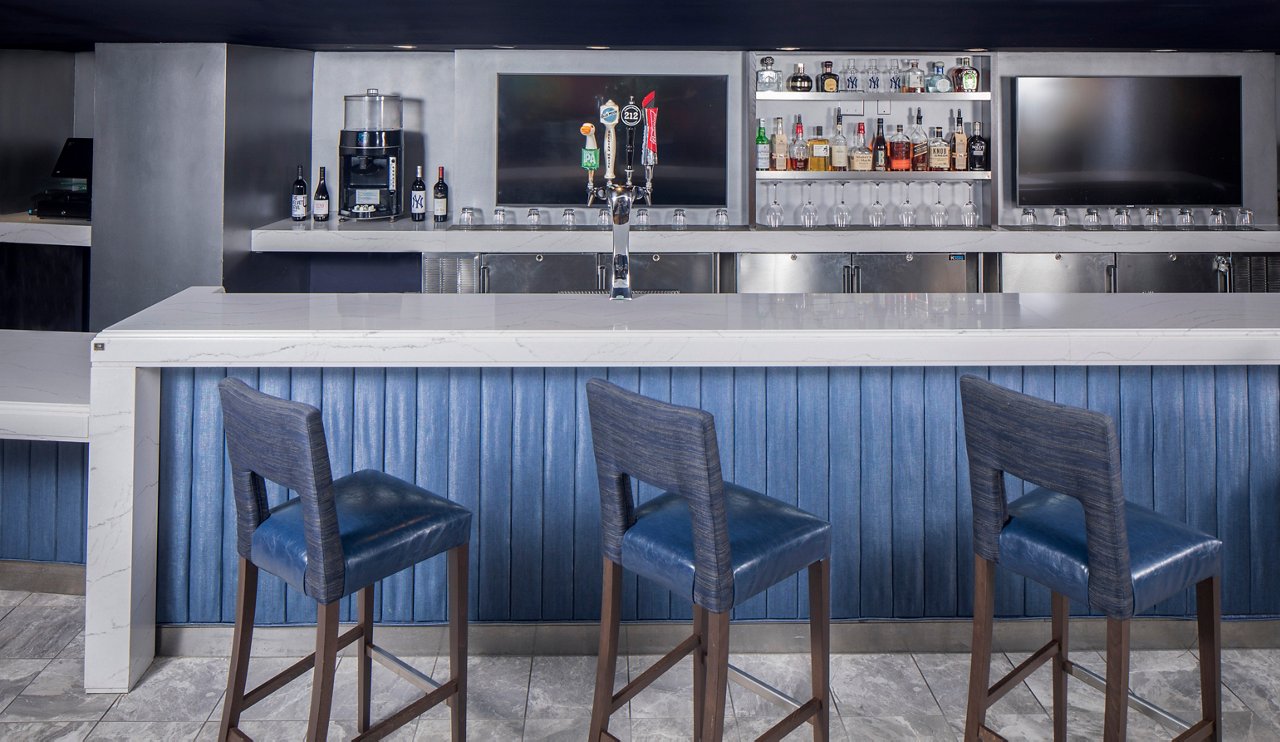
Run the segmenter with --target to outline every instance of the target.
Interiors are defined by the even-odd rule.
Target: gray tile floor
[[[134,692],[126,695],[87,695],[82,692],[83,598],[0,591],[0,740],[205,740],[215,739],[227,666],[226,658],[158,658]],[[968,660],[963,654],[853,654],[832,656],[833,740],[955,740],[963,722]],[[469,731],[474,740],[584,740],[595,668],[594,656],[478,656],[470,658]],[[1234,740],[1280,740],[1280,650],[1224,651],[1226,738]],[[663,677],[616,715],[610,731],[630,742],[689,739],[691,727],[690,668],[687,658],[682,667]],[[1196,657],[1187,651],[1136,652],[1132,659],[1132,684],[1137,692],[1187,718],[1195,718],[1198,681]],[[1049,673],[1042,669],[993,708],[990,723],[1011,739],[1051,739]],[[309,675],[245,713],[244,730],[259,740],[298,739],[303,735],[309,695]],[[735,654],[733,663],[800,698],[808,691],[808,660],[806,655]],[[783,715],[783,711],[731,684],[725,740],[750,740]],[[1102,695],[1076,682],[1070,694],[1069,727],[1072,739],[1091,740],[1101,738]],[[355,734],[355,663],[345,657],[339,662],[330,739],[347,739]],[[414,698],[415,689],[375,664],[375,717]],[[395,740],[447,740],[448,711],[436,708],[399,732]],[[1174,733],[1137,714],[1130,714],[1130,739],[1168,739]],[[649,666],[657,657],[634,654],[619,664],[618,684]],[[251,663],[250,684],[286,666],[290,659],[261,659]],[[438,675],[448,674],[448,657],[411,657],[416,667]],[[1096,668],[1103,664],[1096,653],[1079,651],[1076,658]],[[996,671],[1012,668],[1009,656],[996,656]],[[787,739],[810,739],[803,729]]]

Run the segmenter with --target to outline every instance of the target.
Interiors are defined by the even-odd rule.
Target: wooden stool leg
[[[972,639],[971,648],[971,661],[965,734],[964,739],[968,742],[979,739],[980,731],[985,725],[989,694],[992,639],[994,615],[994,563],[975,554]]]
[[[706,742],[719,742],[723,739],[724,730],[728,667],[730,611],[720,613],[708,612],[708,623],[706,699],[703,721],[702,740]]]
[[[1059,648],[1052,662],[1053,674],[1052,686],[1053,690],[1053,725],[1055,742],[1066,742],[1067,696],[1067,683],[1068,641],[1069,599],[1064,595],[1054,592],[1052,596],[1052,638]]]
[[[337,659],[336,653],[340,602],[336,600],[330,603],[318,605],[318,617],[311,705],[307,736],[308,742],[322,742],[327,739],[328,726],[330,718],[332,695]]]
[[[1122,742],[1126,739],[1127,729],[1129,679],[1129,620],[1107,618],[1106,692],[1105,699],[1104,742]]]
[[[449,551],[447,555],[450,651],[451,676],[457,681],[457,688],[452,698],[451,723],[452,742],[466,742],[466,718],[468,643],[468,610],[469,548],[466,543]]]
[[[829,694],[830,601],[830,559],[825,559],[810,565],[808,573],[810,622],[812,685],[812,697],[820,703],[818,715],[814,721],[813,739],[817,742],[826,742],[829,738],[830,707]]]
[[[597,742],[607,730],[611,713],[617,660],[621,605],[622,566],[605,557],[603,571],[601,620],[596,681],[594,695],[591,725],[589,732],[589,742]]]
[[[704,720],[704,708],[706,692],[707,634],[708,611],[704,608],[694,603],[693,608],[693,633],[699,643],[693,653],[693,709],[694,719],[693,740],[699,740],[702,735]]]
[[[369,648],[373,643],[373,586],[371,585],[359,591],[357,596],[358,612],[358,622],[361,629],[361,636],[357,643],[358,704],[357,719],[357,732],[363,733],[369,730],[371,713],[371,669],[372,661]]]
[[[219,742],[225,742],[228,738],[230,729],[238,727],[243,705],[255,618],[258,577],[258,568],[242,557],[239,561],[239,571],[236,616],[226,695],[218,737]]]
[[[1221,636],[1220,629],[1221,619],[1220,578],[1215,576],[1197,583],[1197,618],[1203,719],[1212,721],[1213,729],[1210,739],[1217,741],[1222,740],[1221,719]]]

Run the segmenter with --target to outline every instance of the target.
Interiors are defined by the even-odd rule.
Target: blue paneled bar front
[[[971,616],[972,556],[968,480],[957,381],[970,372],[1033,395],[1107,412],[1115,417],[1121,438],[1126,497],[1221,537],[1225,544],[1223,610],[1229,616],[1280,616],[1280,446],[1280,371],[1274,366],[1028,366],[1024,367],[458,368],[305,368],[165,369],[162,382],[157,621],[170,624],[231,622],[234,584],[234,519],[215,383],[229,373],[266,392],[322,408],[335,475],[373,467],[410,480],[473,508],[471,616],[479,621],[562,621],[598,619],[600,590],[599,503],[584,392],[586,379],[598,376],[661,400],[705,408],[715,415],[725,478],[829,518],[833,524],[832,615],[835,619],[951,618]],[[377,595],[376,620],[406,624],[444,621],[444,565],[429,562],[385,580]],[[738,608],[737,618],[782,620],[804,618],[807,602],[804,583],[792,578]],[[652,620],[689,619],[689,601],[629,578],[623,618]],[[265,575],[259,597],[259,620],[268,624],[314,622],[314,608]],[[996,612],[1008,616],[1048,616],[1049,594],[1000,570]],[[1159,605],[1157,614],[1182,616],[1194,609],[1189,595]],[[657,493],[644,485],[636,491],[642,502]],[[274,505],[287,495],[277,487],[268,493]]]

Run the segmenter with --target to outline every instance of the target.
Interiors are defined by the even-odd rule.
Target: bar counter
[[[598,496],[581,388],[587,377],[602,376],[650,395],[714,412],[726,478],[829,517],[834,525],[833,618],[964,618],[972,581],[966,469],[956,380],[971,371],[1026,392],[1111,412],[1121,432],[1127,496],[1225,538],[1224,613],[1237,616],[1280,616],[1274,551],[1280,548],[1280,464],[1275,449],[1280,422],[1280,295],[879,294],[875,295],[650,295],[628,303],[568,295],[226,294],[217,288],[195,286],[109,328],[94,339],[90,430],[85,687],[91,691],[125,691],[135,683],[154,655],[156,623],[220,623],[229,620],[234,558],[215,391],[218,377],[236,375],[271,393],[314,403],[324,411],[335,475],[372,466],[413,480],[474,508],[472,617],[481,621],[595,621],[599,605]],[[443,618],[443,575],[423,565],[384,583],[377,608],[384,622],[427,623]],[[803,616],[803,587],[791,580],[739,608],[738,617],[788,621]],[[626,603],[627,618],[682,620],[688,605],[664,592],[636,589]],[[1046,615],[1049,599],[1010,578],[999,590],[1001,615]],[[306,622],[308,615],[276,585],[259,604],[266,623]],[[1172,600],[1157,612],[1185,616],[1186,600]]]

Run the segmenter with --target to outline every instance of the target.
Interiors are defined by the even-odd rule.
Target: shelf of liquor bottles
[[[901,181],[916,182],[991,181],[991,172],[987,171],[803,171],[755,171],[755,179],[760,182],[781,181],[816,182],[821,181],[852,182],[857,181],[870,182],[894,182]]]
[[[921,102],[944,101],[952,102],[969,101],[989,101],[993,98],[990,92],[909,93],[837,91],[839,92],[812,92],[806,93],[782,91],[757,91],[755,95],[757,101],[822,101],[829,102],[852,101],[900,101]]]

